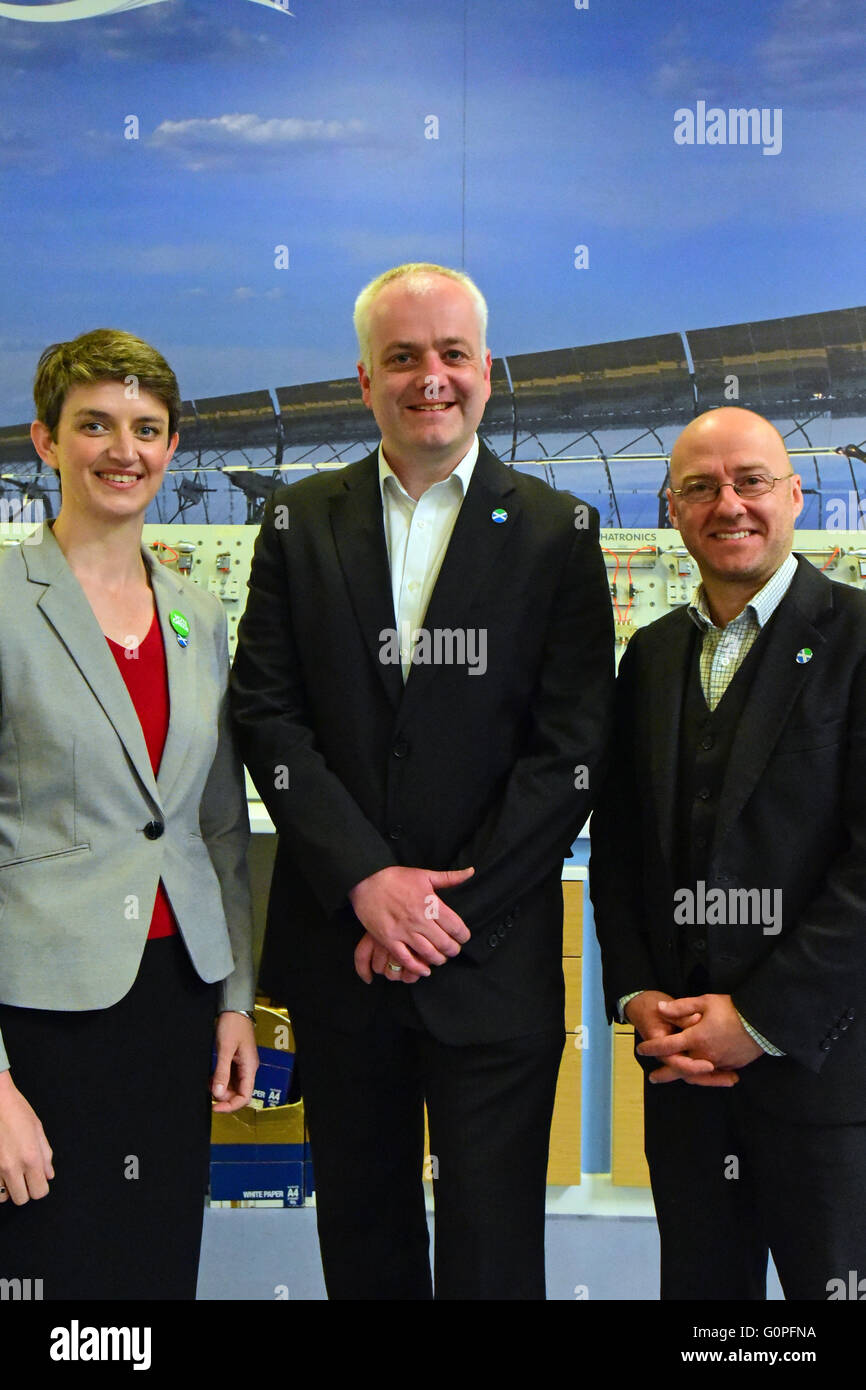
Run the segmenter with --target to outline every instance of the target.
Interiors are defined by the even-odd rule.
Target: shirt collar
[[[479,441],[476,434],[468,451],[447,477],[432,485],[433,489],[456,478],[461,488],[462,497],[465,497],[479,453]],[[378,452],[378,465],[380,493],[384,501],[384,489],[387,478],[394,480],[388,485],[392,490],[396,490],[414,506],[417,499],[411,498],[397,476],[388,464],[381,441]]]
[[[797,559],[790,552],[776,572],[748,603],[735,622],[750,610],[759,628],[763,628],[778,606],[789,588],[797,569]],[[718,630],[711,617],[702,582],[697,587],[688,608],[689,615],[701,631]]]

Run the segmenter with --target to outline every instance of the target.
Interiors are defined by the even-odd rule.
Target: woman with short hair
[[[144,519],[176,447],[180,399],[174,373],[156,349],[124,332],[100,329],[46,349],[37,368],[32,439],[41,460],[59,474],[62,502],[57,520],[0,553],[0,1279],[41,1279],[42,1298],[194,1298],[209,1156],[209,1109],[234,1110],[250,1101],[255,1072],[250,904],[246,868],[248,822],[242,769],[232,743],[225,702],[228,667],[226,624],[220,600],[166,568],[141,544]],[[215,1015],[217,1062],[208,1090]]]

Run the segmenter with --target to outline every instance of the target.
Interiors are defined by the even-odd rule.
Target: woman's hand
[[[211,1090],[214,1097],[213,1109],[218,1112],[233,1112],[248,1104],[251,1100],[258,1063],[253,1024],[244,1014],[233,1011],[224,1011],[219,1015],[216,1026],[217,1064],[211,1083]]]
[[[22,1205],[31,1199],[43,1198],[49,1191],[49,1182],[55,1175],[52,1163],[52,1151],[45,1136],[41,1122],[25,1098],[14,1085],[10,1071],[0,1072],[0,1204],[11,1198],[15,1205]]]

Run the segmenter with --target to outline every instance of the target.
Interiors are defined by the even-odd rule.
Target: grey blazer
[[[39,543],[9,549],[0,556],[0,1003],[72,1012],[109,1007],[131,988],[142,957],[158,883],[162,879],[194,967],[203,980],[222,982],[218,1008],[252,1008],[251,916],[246,861],[249,830],[242,768],[234,750],[226,706],[228,659],[225,617],[219,600],[164,568],[144,549],[165,644],[171,717],[158,777],[154,777],[139,721],[119,670],[82,589],[47,526]],[[188,645],[182,649],[168,620],[174,608],[190,621]],[[10,1066],[0,1037],[0,1070]]]

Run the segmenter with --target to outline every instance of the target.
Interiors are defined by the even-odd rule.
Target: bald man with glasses
[[[727,406],[694,419],[676,441],[671,457],[668,510],[701,574],[693,601],[637,632],[624,655],[618,680],[613,765],[592,824],[591,883],[609,1016],[635,1025],[637,1054],[645,1073],[645,1139],[661,1241],[661,1296],[665,1299],[764,1299],[769,1251],[788,1299],[832,1299],[854,1270],[866,1275],[866,748],[866,595],[830,580],[792,549],[795,521],[803,506],[801,482],[773,425],[750,411]]]

